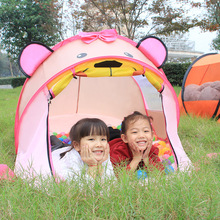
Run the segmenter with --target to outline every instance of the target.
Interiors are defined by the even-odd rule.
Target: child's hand
[[[91,151],[91,148],[90,150],[87,144],[85,147],[84,145],[81,149],[81,152],[80,153],[82,161],[88,165],[89,166],[96,166],[98,164],[96,159],[94,157]]]
[[[152,147],[152,145],[150,142],[148,146],[146,149],[143,154],[143,157],[142,158],[146,166],[148,164],[149,160],[149,154]]]
[[[142,160],[143,156],[143,151],[145,150],[140,150],[136,145],[132,144],[131,143],[130,148],[131,149],[133,156],[133,160],[135,160],[139,162]]]
[[[138,166],[140,161],[142,160],[143,154],[143,150],[141,150],[136,146],[133,144],[128,146],[130,147],[130,148],[132,152],[133,156],[133,158],[129,165],[131,171],[135,171],[136,170]]]
[[[106,144],[104,151],[104,155],[101,161],[99,161],[99,164],[101,164],[108,159],[110,150],[109,145],[110,144]]]

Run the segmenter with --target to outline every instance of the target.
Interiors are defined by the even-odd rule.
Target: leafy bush
[[[4,78],[0,78],[0,85],[10,85],[14,88],[18,87],[23,85],[26,79],[26,77],[6,77]]]
[[[5,77],[7,78],[0,78],[0,85],[11,85],[12,78],[11,78]]]
[[[163,68],[162,68],[168,79],[171,84],[176,86],[180,86],[182,85],[182,81],[187,70],[191,63],[166,63]]]
[[[18,77],[20,78],[16,77],[18,78],[13,78],[11,84],[13,88],[15,88],[23,85],[26,79],[26,77]]]

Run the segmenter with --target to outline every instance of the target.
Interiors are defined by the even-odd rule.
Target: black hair
[[[153,131],[153,129],[151,123],[151,121],[154,119],[150,116],[144,115],[141,113],[137,111],[134,111],[134,112],[123,119],[121,127],[121,134],[126,134],[128,127],[128,126],[131,122],[133,123],[140,119],[144,119],[148,121],[150,125],[151,130]]]
[[[79,120],[71,129],[69,135],[71,142],[75,141],[79,143],[81,139],[82,138],[86,136],[93,135],[100,135],[107,136],[107,140],[109,140],[109,131],[107,125],[101,120],[97,118],[86,118]]]

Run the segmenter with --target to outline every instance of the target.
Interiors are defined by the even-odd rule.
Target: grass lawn
[[[93,187],[87,183],[83,189],[75,182],[68,184],[64,182],[57,184],[53,182],[45,182],[41,185],[48,184],[46,189],[33,187],[31,183],[18,178],[13,182],[4,180],[0,180],[0,219],[184,219],[220,219],[220,157],[212,159],[208,158],[206,154],[214,152],[220,152],[220,124],[210,120],[185,116],[181,116],[178,131],[183,146],[185,151],[193,163],[197,168],[190,173],[179,173],[169,176],[159,176],[154,172],[148,182],[148,183],[140,181],[134,176],[130,176],[123,174],[118,182],[111,181],[103,186],[96,184]],[[12,170],[14,167],[15,158],[14,141],[14,120],[17,103],[21,87],[14,89],[0,90],[0,164],[7,164]],[[180,88],[176,86],[175,91],[179,94]]]

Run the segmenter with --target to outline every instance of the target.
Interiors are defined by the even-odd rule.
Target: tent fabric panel
[[[77,109],[78,92],[79,80],[80,79],[72,79],[71,81],[64,90],[53,99],[51,101],[50,107],[50,112],[49,117],[52,117],[60,115],[67,115],[76,113]]]
[[[16,110],[15,119],[14,131],[15,141],[15,148],[17,152],[18,144],[18,136],[19,120],[19,112],[20,104],[22,97],[23,92],[25,87],[26,87],[26,82],[27,84],[28,79],[26,79],[23,85],[19,98]]]
[[[217,63],[219,63],[220,61],[220,54],[217,54],[212,53],[208,54],[202,55],[202,57],[197,60],[194,64],[193,66],[195,66],[196,68],[196,66],[211,65]]]
[[[190,160],[186,154],[183,148],[180,140],[178,135],[177,126],[178,123],[177,120],[176,104],[175,99],[172,98],[172,93],[165,85],[163,92],[163,104],[164,114],[166,118],[166,125],[168,137],[176,155],[178,164],[179,165],[179,169],[182,170],[188,169],[191,165],[191,161]]]
[[[68,115],[63,115],[52,117],[51,116],[49,121],[50,127],[50,133],[52,134],[53,132],[60,133],[64,132],[68,134],[71,128],[75,123],[81,119],[86,118],[98,118],[104,121],[107,125],[108,126],[116,127],[121,124],[122,120],[122,119],[110,117],[105,115],[89,114],[90,113],[84,114],[76,113]]]
[[[180,91],[180,93],[178,97],[179,106],[181,115],[186,115],[187,113],[191,115],[211,118],[215,113],[215,117],[218,117],[220,113],[220,107],[217,112],[216,109],[219,102],[218,100],[208,100],[190,101],[184,101],[184,106],[182,101],[181,94],[182,91]],[[220,119],[218,120],[217,120],[220,124]],[[184,109],[186,108],[186,110]],[[185,108],[184,107],[185,106]]]
[[[154,86],[149,82],[147,78],[142,76],[143,75],[138,75],[140,76],[135,76],[133,77],[137,84],[138,84],[141,94],[142,92],[143,99],[146,104],[145,103],[147,114],[150,116],[152,116],[153,120],[152,124],[158,138],[163,139],[165,140],[167,137],[166,133],[166,129],[165,120],[162,108],[162,104],[160,94]]]
[[[202,81],[201,85],[202,84],[206,82],[209,82],[220,81],[220,71],[219,73],[220,67],[220,62],[218,63],[214,63],[216,64],[209,65],[207,72],[202,80]]]
[[[20,118],[24,110],[28,103],[34,95],[43,84],[45,80],[44,81],[45,77],[44,74],[43,65],[41,65],[36,71],[36,73],[29,79],[25,85],[24,90],[23,90],[21,99],[19,107],[19,118]]]
[[[197,101],[184,101],[184,104],[186,109],[189,114],[195,115],[203,117],[212,117],[214,113],[219,101],[217,100],[199,100]]]
[[[22,50],[22,54],[20,56],[20,66],[25,74],[26,75],[29,77],[32,76],[32,75],[41,63],[50,55],[51,55],[52,51],[51,49],[44,46],[46,45],[42,45],[39,43],[30,43]]]
[[[48,153],[48,146],[47,139],[48,141],[47,130],[48,104],[48,103],[44,91],[41,91],[29,106],[25,113],[25,114],[20,122],[19,133],[18,150],[15,165],[15,172],[19,175],[24,175],[26,170],[30,175],[35,173],[45,175],[50,175],[51,173],[49,160]]]
[[[79,93],[78,113],[86,114],[87,113],[91,114],[106,115],[110,117],[122,119],[126,115],[130,114],[135,110],[145,113],[145,108],[143,99],[138,87],[134,81],[132,77],[102,77],[100,78],[81,78]]]
[[[191,69],[186,79],[185,87],[188,85],[192,84],[201,85],[204,83],[208,82],[212,82],[220,80],[220,75],[218,70],[220,69],[220,63],[215,63],[217,64],[210,65],[206,65],[194,67]]]
[[[186,87],[188,85],[192,84],[201,85],[201,82],[208,69],[208,65],[206,66],[201,66],[194,68],[193,66],[192,68],[188,74],[186,79],[185,84],[184,86]]]
[[[183,106],[182,97],[182,90],[181,90],[178,96],[178,101],[180,113],[182,115],[186,114],[186,112]]]
[[[163,111],[148,110],[147,112],[148,116],[151,116],[153,118],[152,125],[157,137],[160,139],[165,140],[167,139],[166,127],[166,123]]]
[[[162,67],[165,62],[166,62],[167,56],[167,49],[163,42],[158,38],[153,36],[148,36],[139,41],[139,42],[137,46],[149,59],[153,61],[153,62],[158,68]]]
[[[143,75],[139,75],[139,76],[132,77],[135,79],[139,86],[144,97],[144,99],[146,103],[148,109],[151,110],[157,110],[162,111],[162,105],[161,101],[160,94],[153,85],[149,82],[147,78],[142,76]]]
[[[135,82],[132,77],[103,77],[95,78],[77,77],[77,79],[73,79],[67,87],[55,98],[51,101],[49,118],[50,122],[50,132],[57,131],[63,131],[68,132],[72,125],[80,119],[84,117],[97,117],[103,120],[110,126],[116,126],[120,125],[122,120],[125,115],[123,111],[130,105],[131,110],[128,110],[128,114],[135,110],[140,111],[145,114],[146,113],[144,103],[144,101],[139,88]],[[120,92],[122,88],[123,92]]]

